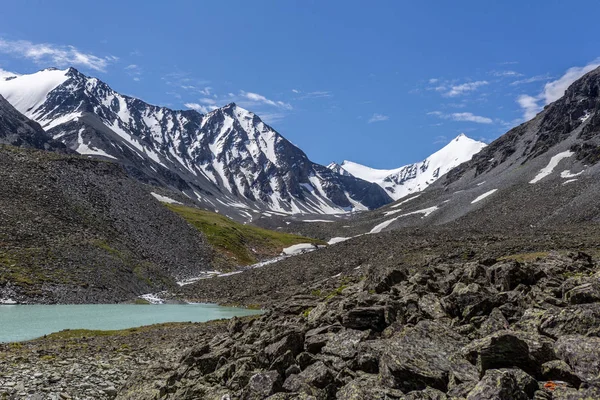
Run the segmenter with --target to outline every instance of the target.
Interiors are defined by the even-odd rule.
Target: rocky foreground
[[[0,399],[29,399],[33,400],[52,399],[113,399],[134,370],[146,367],[157,360],[168,362],[177,362],[182,351],[191,346],[197,341],[212,337],[216,333],[227,329],[227,321],[215,321],[207,323],[182,323],[164,324],[118,331],[91,331],[79,330],[65,331],[32,341],[19,343],[0,344]]]
[[[505,259],[484,259],[460,262],[429,262],[419,267],[409,267],[401,263],[380,267],[370,265],[314,284],[310,292],[293,296],[262,317],[250,320],[231,319],[227,331],[199,339],[174,363],[157,360],[132,375],[116,397],[122,399],[497,399],[600,399],[600,272],[589,254],[578,252],[566,254],[552,253],[539,258],[533,253]]]

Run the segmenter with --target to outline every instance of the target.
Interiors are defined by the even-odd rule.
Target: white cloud
[[[436,78],[431,78],[430,80],[429,78],[429,83],[432,84],[434,84],[438,82],[440,80]]]
[[[280,108],[291,110],[292,106],[288,103],[285,103],[281,101],[274,101],[269,99],[262,95],[256,93],[250,92],[241,91],[240,94],[242,97],[253,102],[257,103],[261,103],[273,106]]]
[[[327,91],[312,91],[314,92],[309,92],[304,94],[304,95],[299,98],[300,100],[309,99],[321,98],[332,97],[333,95],[331,92]]]
[[[389,119],[389,116],[377,113],[375,113],[368,121],[368,123],[371,123],[385,121]]]
[[[292,92],[298,94],[300,93],[300,91],[296,89],[292,89]]]
[[[196,103],[185,103],[184,106],[191,109],[195,110],[201,113],[205,114],[211,111],[209,108],[203,105]]]
[[[268,113],[261,113],[259,116],[261,120],[270,125],[279,122],[285,118],[285,115],[281,113],[270,113],[266,112]]]
[[[491,118],[475,115],[470,112],[454,113],[446,114],[439,111],[433,111],[426,114],[436,116],[440,118],[452,120],[457,121],[467,122],[471,122],[485,124],[490,124],[494,122]]]
[[[539,81],[548,80],[552,78],[549,74],[544,74],[546,75],[538,75],[528,78],[515,81],[510,84],[510,85],[514,86],[522,84],[526,84],[535,82]]]
[[[124,69],[126,72],[134,81],[139,82],[140,80],[140,76],[142,75],[142,71],[141,69],[138,65],[134,64],[127,65]]]
[[[525,121],[533,118],[537,113],[541,111],[544,106],[557,100],[564,95],[566,89],[575,81],[587,73],[597,68],[600,64],[597,60],[582,67],[573,67],[568,69],[561,77],[556,80],[546,83],[542,92],[536,96],[532,96],[524,94],[519,96],[516,100],[523,110]]]
[[[459,85],[451,86],[450,90],[444,95],[450,97],[455,97],[464,94],[468,92],[473,91],[480,87],[488,84],[488,81],[476,81],[474,82],[470,82]],[[445,89],[440,90],[446,90]]]
[[[489,72],[494,76],[499,77],[517,77],[522,76],[524,75],[515,71],[509,70],[504,70],[502,71],[493,71]]]
[[[37,64],[48,66],[55,66],[59,67],[68,66],[83,66],[98,71],[105,71],[109,64],[118,60],[118,57],[110,56],[100,57],[89,53],[85,53],[72,46],[67,46],[44,43],[37,44],[26,40],[21,40],[13,41],[0,38],[0,52],[12,55],[19,58],[23,58],[31,60]]]
[[[535,115],[542,109],[538,104],[539,99],[535,97],[527,95],[521,95],[517,98],[517,102],[523,110],[524,114],[524,119],[529,120],[535,117]]]
[[[198,102],[209,105],[214,105],[216,104],[216,100],[211,98],[202,98],[198,100],[200,101]]]
[[[480,116],[475,115],[469,112],[464,112],[462,113],[452,113],[451,115],[451,119],[457,121],[465,121],[478,123],[485,124],[490,124],[493,122],[491,118]]]

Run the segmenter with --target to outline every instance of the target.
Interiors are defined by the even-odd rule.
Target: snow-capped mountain
[[[192,110],[174,110],[145,103],[141,100],[120,94],[98,79],[85,76],[73,68],[64,70],[48,69],[29,75],[19,75],[0,78],[0,93],[20,112],[39,123],[54,139],[59,140],[80,154],[106,158],[122,163],[130,174],[143,182],[174,188],[210,208],[233,207],[249,219],[251,210],[268,210],[285,213],[335,213],[376,208],[390,202],[391,198],[378,186],[352,176],[343,176],[309,160],[306,154],[266,124],[256,115],[232,103],[204,115]]]
[[[390,170],[375,169],[350,161],[344,161],[341,165],[333,162],[327,167],[341,175],[352,176],[377,184],[386,190],[390,197],[396,200],[412,193],[420,192],[455,167],[469,160],[486,146],[485,143],[468,138],[465,134],[460,134],[444,147],[421,162],[416,163]]]

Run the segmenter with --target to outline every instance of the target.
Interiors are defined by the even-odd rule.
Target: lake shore
[[[167,323],[115,331],[102,331],[68,330],[30,341],[5,344],[0,344],[0,397],[6,394],[8,398],[53,399],[112,399],[135,370],[157,363],[166,367],[178,361],[182,353],[197,342],[227,330],[230,320],[216,320],[202,323]],[[244,317],[241,319],[250,319],[255,317]]]

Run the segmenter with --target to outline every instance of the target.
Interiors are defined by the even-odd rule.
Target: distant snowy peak
[[[369,182],[375,183],[385,189],[390,197],[396,200],[412,193],[420,192],[455,167],[469,160],[486,146],[485,143],[471,139],[464,134],[460,134],[444,147],[421,162],[411,164],[395,169],[387,170],[375,169],[350,161],[344,161],[341,165],[334,163],[330,164],[329,168],[341,174],[346,173]]]
[[[211,208],[218,208],[217,202],[245,215],[240,209],[269,210],[285,213],[337,213],[376,208],[390,202],[391,198],[377,185],[352,176],[335,174],[324,166],[311,162],[306,154],[265,123],[255,114],[233,103],[204,114],[191,110],[177,110],[151,105],[139,99],[120,94],[99,79],[86,76],[73,68],[63,70],[47,69],[32,74],[0,78],[0,93],[20,112],[39,123],[46,132],[80,154],[120,161],[132,175],[144,182],[175,189]]]

